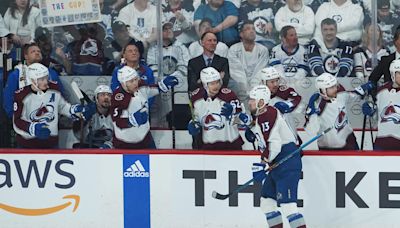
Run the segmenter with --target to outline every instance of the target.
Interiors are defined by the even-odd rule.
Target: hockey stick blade
[[[315,136],[311,139],[305,143],[303,144],[297,149],[289,154],[278,162],[274,164],[272,164],[266,172],[267,173],[292,157],[310,144],[324,135],[332,129],[332,127],[327,128],[327,129]],[[256,176],[251,179],[230,193],[228,194],[221,194],[215,191],[212,192],[212,197],[219,200],[224,200],[235,194],[236,194],[247,188],[255,179],[258,179],[258,176]],[[260,173],[259,176],[263,175],[263,173]]]

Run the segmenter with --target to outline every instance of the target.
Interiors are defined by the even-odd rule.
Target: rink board
[[[157,228],[236,227],[266,227],[265,219],[259,207],[259,186],[254,186],[224,201],[213,199],[210,194],[214,190],[224,194],[251,179],[251,163],[259,161],[258,154],[250,152],[205,152],[160,150],[156,151],[132,151],[110,150],[105,154],[98,150],[72,150],[10,150],[0,149],[0,225],[5,228],[22,227],[42,228],[49,227],[136,227],[140,228],[153,227]],[[400,153],[356,152],[331,152],[323,153],[309,151],[303,158],[303,177],[299,185],[299,204],[309,227],[395,227],[400,209],[400,172],[398,168],[400,161]]]

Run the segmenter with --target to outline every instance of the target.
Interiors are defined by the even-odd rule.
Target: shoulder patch
[[[119,101],[123,100],[124,96],[124,94],[122,93],[117,93],[115,96],[115,100]]]
[[[226,88],[222,88],[221,91],[221,93],[226,94],[228,94],[232,92],[230,89]]]
[[[281,85],[280,87],[279,85],[279,90],[282,91],[286,91],[288,88],[288,86],[286,85]]]
[[[16,95],[17,94],[23,91],[24,90],[24,86],[23,88],[21,88],[15,91]]]
[[[196,95],[196,93],[197,95],[200,90],[200,88],[198,88],[192,92],[191,95],[192,96]]]

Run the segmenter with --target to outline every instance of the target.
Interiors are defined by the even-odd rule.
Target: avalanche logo
[[[43,105],[39,108],[33,111],[29,114],[30,120],[33,122],[50,122],[54,120],[55,118],[54,110],[55,110],[54,106],[50,104],[45,105],[41,104]]]
[[[219,130],[223,128],[224,128],[224,124],[222,120],[222,116],[219,114],[215,113],[211,113],[211,114],[206,115],[202,118],[202,122],[205,130],[210,130],[215,129]]]
[[[89,55],[93,56],[97,56],[98,54],[98,49],[96,40],[92,39],[88,38],[90,39],[85,40],[81,47],[80,55],[85,56]]]
[[[345,110],[344,106],[339,112],[339,113],[338,117],[337,117],[334,125],[338,132],[344,128],[348,123],[348,120]]]
[[[400,116],[399,112],[400,110],[400,106],[398,105],[389,105],[384,108],[380,115],[382,124],[383,123],[386,122],[391,122],[391,121],[396,124],[399,124],[400,122]]]

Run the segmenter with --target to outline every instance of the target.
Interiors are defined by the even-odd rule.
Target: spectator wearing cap
[[[394,46],[393,37],[393,33],[394,35],[396,29],[400,24],[400,17],[397,13],[393,13],[389,10],[391,5],[390,0],[380,0],[378,1],[377,2],[377,21],[379,26],[382,31],[383,35],[383,44],[390,53],[392,53],[396,51],[396,47]],[[367,16],[365,20],[365,24],[370,24],[372,21],[370,16]]]
[[[198,40],[193,42],[189,45],[189,50],[190,58],[194,58],[202,54],[203,52],[203,46],[201,40],[202,35],[206,32],[207,32],[211,31],[212,27],[212,23],[210,19],[206,18],[203,18],[199,25],[199,28],[197,32],[198,38]],[[222,57],[226,57],[228,53],[228,46],[224,43],[220,41],[218,41],[216,46],[215,53]]]
[[[190,1],[176,0],[168,0],[167,5],[163,10],[163,21],[170,21],[173,25],[173,30],[175,38],[180,42],[187,46],[192,42],[196,40],[196,35],[194,31],[193,20],[194,12],[194,8]]]
[[[207,17],[211,20],[212,24],[211,32],[215,33],[217,40],[225,43],[229,46],[239,41],[239,35],[237,29],[237,25],[239,13],[237,8],[232,2],[224,0],[209,0],[207,4],[203,4],[198,7],[194,14],[194,24],[197,31],[199,30],[199,25],[201,20]]]
[[[175,100],[174,109],[174,121],[176,129],[186,129],[187,122],[191,119],[188,103],[189,102],[187,93],[188,89],[187,82],[187,66],[189,58],[189,53],[187,48],[180,41],[176,40],[173,30],[173,24],[168,21],[164,21],[162,28],[162,41],[163,46],[162,53],[162,72],[160,72],[158,67],[159,59],[158,45],[152,45],[149,49],[147,55],[147,62],[154,73],[154,76],[160,81],[165,77],[171,75],[175,76],[180,81],[179,86],[175,87],[175,92],[182,92],[175,95]],[[171,100],[171,93],[164,93],[155,99],[158,109],[154,108],[152,114],[152,124],[156,127],[171,127],[172,125],[171,113],[172,109]]]
[[[43,27],[38,27],[35,32],[35,41],[38,45],[41,51],[42,55],[42,59],[41,63],[47,67],[53,69],[59,74],[66,74],[65,69],[63,65],[70,67],[70,63],[66,55],[63,50],[59,47],[53,48],[52,39],[52,35],[48,29]],[[61,61],[64,64],[60,64]]]
[[[118,70],[125,66],[128,66],[136,70],[142,80],[148,85],[154,84],[155,82],[153,72],[144,61],[141,60],[143,53],[139,45],[138,47],[138,42],[132,41],[123,47],[122,54],[122,60],[120,65],[116,66],[113,72],[111,82],[111,87],[112,91],[114,91],[121,86],[117,76]],[[154,98],[149,98],[149,105],[151,108]]]
[[[129,4],[120,10],[117,20],[124,22],[125,24],[129,26],[129,32],[131,36],[138,40],[142,41],[146,49],[150,46],[148,45],[152,43],[157,40],[156,31],[156,10],[155,6],[151,4],[148,0],[136,0]]]
[[[40,26],[41,22],[40,21],[40,10],[35,7],[30,5],[30,0],[22,1],[16,0],[12,0],[9,7],[4,15],[4,23],[7,29],[13,34],[11,37],[13,41],[16,45],[22,46],[28,43],[33,41],[36,28]]]
[[[330,2],[326,2],[321,5],[318,9],[315,15],[315,31],[314,38],[318,39],[322,39],[321,26],[321,22],[326,18],[330,18],[336,21],[337,25],[337,37],[343,41],[352,42],[352,46],[356,46],[360,43],[363,30],[363,26],[364,16],[362,7],[360,5],[352,3],[352,0],[331,0]]]

